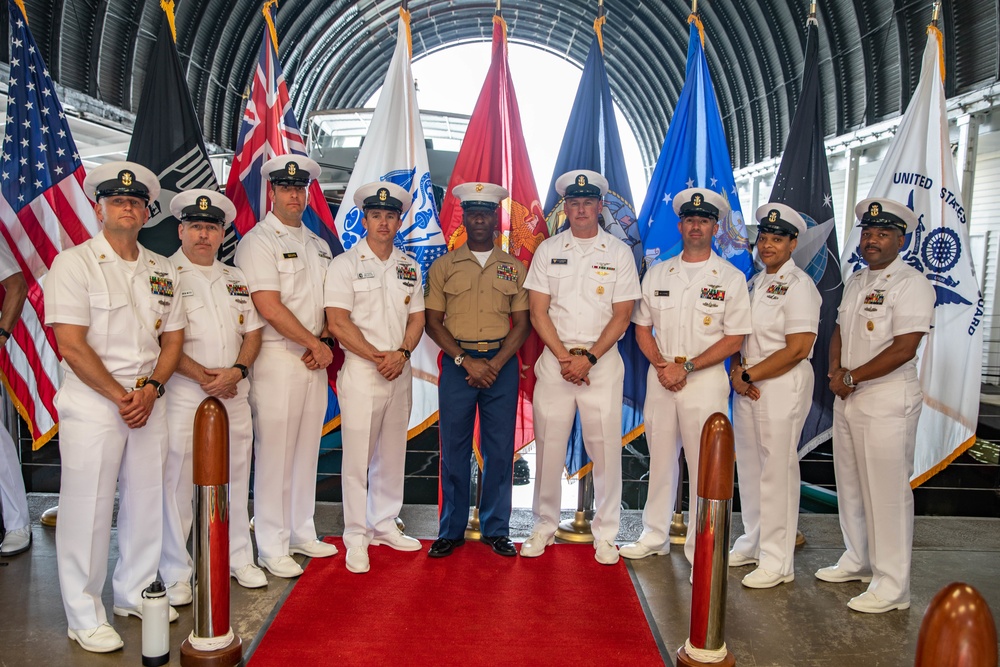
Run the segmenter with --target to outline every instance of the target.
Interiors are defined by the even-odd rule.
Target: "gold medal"
[[[244,316],[241,312],[241,314],[239,314],[238,321],[240,325],[244,324]]]
[[[869,331],[873,331],[875,327],[874,322],[870,320],[869,320],[866,325],[867,330]]]
[[[597,287],[596,292],[598,295],[602,295],[605,293],[605,289],[603,285]]]
[[[404,299],[404,304],[409,304],[411,300],[411,298],[408,294]]]
[[[705,326],[709,326],[712,322],[712,317],[707,315],[703,318],[703,322]]]
[[[162,321],[161,319],[157,319],[154,325],[154,329],[158,330],[161,327]]]

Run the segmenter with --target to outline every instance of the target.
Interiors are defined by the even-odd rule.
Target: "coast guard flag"
[[[608,180],[609,190],[604,199],[603,222],[606,230],[632,248],[638,269],[642,258],[642,246],[604,60],[602,27],[606,19],[602,15],[594,23],[595,33],[583,71],[554,170],[546,201],[549,232],[555,233],[565,226],[564,201],[555,190],[555,182],[561,174],[578,169],[586,169],[600,173]],[[635,342],[634,327],[632,324],[618,345],[625,367],[622,421],[623,444],[642,433],[642,408],[645,398],[645,384],[648,362]],[[591,464],[583,444],[580,420],[578,413],[571,434],[566,456],[566,470],[569,477],[580,477],[590,471]]]
[[[90,239],[99,229],[92,204],[83,191],[84,169],[48,70],[28,27],[22,2],[9,0],[10,64],[6,121],[0,166],[0,233],[12,252],[27,284],[28,294],[20,319],[15,323],[9,343],[0,350],[0,377],[19,414],[30,428],[34,450],[40,448],[56,434],[58,418],[53,399],[60,382],[59,360],[53,329],[44,327],[44,305],[42,282],[57,253]]]
[[[367,234],[361,222],[364,213],[353,204],[354,193],[360,186],[377,181],[391,182],[409,190],[413,204],[404,216],[395,240],[396,245],[420,264],[425,286],[430,265],[447,251],[436,209],[424,138],[411,68],[410,13],[400,8],[395,49],[365,141],[361,148],[336,218],[336,226],[345,247],[350,248]],[[409,437],[414,437],[437,419],[438,401],[437,384],[439,375],[437,360],[440,350],[425,334],[411,356],[413,375],[412,405],[409,422]]]
[[[800,213],[807,222],[808,230],[800,235],[793,259],[815,282],[822,298],[818,333],[811,362],[815,377],[811,406],[798,445],[798,454],[800,458],[831,437],[834,395],[825,380],[829,369],[828,349],[835,325],[843,287],[841,276],[830,180],[823,135],[822,111],[818,53],[818,28],[815,17],[808,22],[801,92],[798,107],[791,122],[788,138],[769,201],[785,203]]]
[[[867,197],[889,198],[907,205],[919,216],[918,226],[907,238],[901,254],[903,261],[922,272],[934,287],[937,295],[931,329],[918,351],[918,372],[923,392],[923,407],[918,424],[912,486],[916,487],[940,471],[975,442],[981,379],[983,302],[970,253],[968,222],[963,206],[956,169],[950,147],[944,87],[943,37],[937,27],[929,26],[919,82]],[[865,264],[859,253],[860,228],[855,227],[845,245],[843,267],[845,279]]]
[[[287,154],[307,155],[306,148],[293,111],[277,53],[278,45],[273,13],[277,0],[267,0],[262,10],[266,23],[259,57],[242,121],[225,193],[234,203],[237,213],[234,225],[241,237],[270,211],[269,181],[259,173],[263,163],[276,156]],[[328,243],[334,257],[344,251],[336,234],[333,217],[318,181],[313,179],[308,189],[309,203],[303,215],[303,223]],[[329,381],[328,403],[324,423],[324,435],[340,425],[340,413],[335,384],[336,373],[343,361],[343,353],[336,347],[334,362],[327,369]]]
[[[690,27],[685,84],[680,95],[639,216],[639,223],[646,267],[674,256],[682,250],[682,241],[677,227],[678,217],[673,211],[672,200],[675,194],[686,188],[695,187],[709,189],[726,197],[732,212],[719,221],[719,229],[713,245],[717,252],[749,276],[752,272],[752,262],[748,249],[748,241],[720,113],[703,48],[703,30],[696,14],[689,18]]]

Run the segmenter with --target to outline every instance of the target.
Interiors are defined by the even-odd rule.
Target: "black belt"
[[[456,341],[462,349],[470,351],[483,352],[491,351],[499,349],[502,345],[504,339],[496,339],[498,340],[482,341],[466,341],[456,340]]]

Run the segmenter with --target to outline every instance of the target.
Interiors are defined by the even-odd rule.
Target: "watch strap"
[[[411,358],[411,354],[410,350],[409,350],[404,347],[401,347],[396,350],[403,354],[405,359],[408,360]]]
[[[248,367],[242,364],[234,364],[233,367],[239,370],[243,379],[247,379],[249,370]]]
[[[145,384],[147,384],[153,387],[155,391],[158,398],[163,396],[165,393],[165,388],[163,384],[158,381],[154,379],[148,379]]]

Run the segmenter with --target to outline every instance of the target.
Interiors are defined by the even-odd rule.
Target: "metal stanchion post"
[[[473,494],[475,498],[475,503],[472,509],[466,530],[464,535],[465,539],[476,541],[480,540],[482,536],[479,515],[479,506],[481,501],[482,489],[482,470],[479,468],[478,461],[473,453],[472,465],[475,465],[475,474],[472,478],[475,490]]]
[[[683,474],[685,462],[683,449],[679,451],[678,461],[676,487],[677,489],[674,512],[671,524],[669,528],[669,540],[671,544],[684,544],[686,540],[687,530],[688,528],[684,521],[682,504],[684,496],[683,489]]]
[[[697,487],[696,540],[689,638],[676,654],[678,667],[697,667],[714,664],[730,667],[735,665],[735,657],[726,647],[724,638],[731,512],[734,485],[735,453],[732,427],[727,417],[721,413],[714,413],[705,423],[701,436]]]
[[[577,543],[593,543],[594,539],[591,529],[591,523],[594,513],[593,507],[595,495],[592,472],[589,472],[579,480],[578,497],[578,507],[573,519],[560,522],[555,534],[557,538],[565,541]]]
[[[181,666],[236,667],[242,660],[242,641],[234,634],[230,624],[229,509],[228,493],[229,479],[229,424],[225,407],[217,398],[209,397],[202,402],[195,415],[193,437],[194,514],[195,518],[193,542],[194,580],[194,629],[181,646]]]

